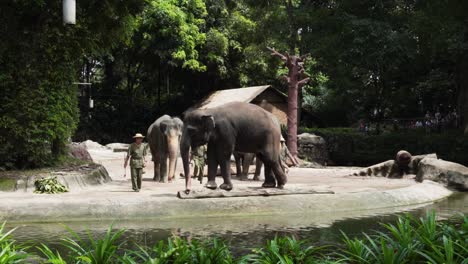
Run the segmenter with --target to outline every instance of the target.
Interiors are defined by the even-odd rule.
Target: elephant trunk
[[[169,165],[168,176],[169,180],[174,180],[174,175],[175,173],[177,156],[179,144],[179,140],[178,136],[173,136],[175,137],[168,137],[168,149]]]
[[[182,135],[182,137],[180,145],[180,151],[183,164],[185,179],[186,191],[189,191],[191,187],[191,179],[189,161],[190,142],[190,138],[187,134],[185,130]]]

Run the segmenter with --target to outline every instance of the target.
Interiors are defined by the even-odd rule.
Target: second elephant
[[[180,139],[182,132],[183,123],[178,117],[172,118],[168,115],[164,115],[159,118],[149,127],[147,135],[148,135],[148,141],[153,159],[154,165],[154,175],[153,180],[163,182],[172,181],[175,177],[176,163],[179,149]],[[169,165],[167,164],[169,159]]]
[[[236,165],[236,175],[239,180],[248,180],[249,169],[251,164],[252,164],[254,159],[256,160],[255,161],[256,167],[253,180],[256,181],[260,181],[260,175],[261,169],[263,164],[260,159],[257,158],[255,159],[255,154],[253,153],[234,152],[233,154],[235,159]]]

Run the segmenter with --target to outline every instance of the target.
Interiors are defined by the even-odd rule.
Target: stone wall
[[[301,159],[324,166],[326,166],[328,161],[328,153],[326,141],[321,137],[314,134],[304,133],[299,135],[298,136],[298,155]]]

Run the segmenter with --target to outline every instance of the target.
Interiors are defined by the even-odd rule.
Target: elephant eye
[[[196,128],[192,127],[188,127],[187,131],[189,134],[193,134],[198,130]]]

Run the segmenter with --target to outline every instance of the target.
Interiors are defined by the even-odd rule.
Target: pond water
[[[68,234],[65,225],[79,234],[84,239],[87,235],[87,230],[95,236],[103,235],[112,222],[115,229],[125,228],[127,230],[122,238],[128,248],[134,248],[135,243],[142,245],[152,245],[159,241],[175,235],[183,237],[201,239],[220,238],[229,243],[232,250],[236,255],[249,252],[252,248],[264,245],[266,240],[271,239],[278,235],[291,235],[301,239],[307,239],[313,242],[324,243],[333,243],[341,240],[341,230],[350,235],[359,235],[363,232],[382,229],[378,222],[393,223],[401,213],[406,212],[418,217],[425,215],[427,211],[435,210],[440,218],[446,218],[458,213],[468,214],[468,193],[457,193],[452,196],[436,203],[418,207],[387,209],[385,213],[377,212],[362,212],[345,214],[298,215],[284,216],[264,216],[209,218],[169,220],[147,219],[77,222],[49,223],[8,223],[7,228],[17,227],[14,233],[14,238],[20,242],[26,242],[35,244],[44,243],[61,250],[59,244],[60,239]]]

